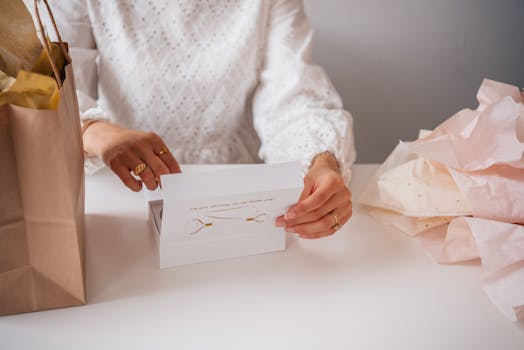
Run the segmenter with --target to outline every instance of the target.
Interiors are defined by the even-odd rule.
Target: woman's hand
[[[158,186],[160,176],[164,174],[181,172],[177,162],[160,137],[153,133],[148,133],[136,130],[127,129],[104,121],[99,121],[86,128],[83,137],[85,150],[88,154],[96,156],[103,160],[110,169],[119,176],[123,183],[133,191],[140,191],[142,187],[142,181],[151,191]],[[147,166],[139,174],[141,181],[136,179],[131,173],[138,165],[143,163]]]
[[[352,214],[351,192],[345,184],[339,170],[338,164],[334,158],[326,154],[320,154],[315,159],[310,169],[304,179],[304,189],[299,199],[298,203],[289,208],[285,215],[277,218],[276,225],[280,227],[285,227],[286,232],[297,233],[302,238],[314,239],[332,235],[339,227],[347,222]],[[337,220],[340,226],[336,227]]]

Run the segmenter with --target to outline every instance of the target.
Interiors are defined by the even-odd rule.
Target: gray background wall
[[[304,0],[314,30],[314,59],[325,68],[343,99],[345,106],[354,116],[358,162],[382,162],[399,140],[413,140],[421,128],[433,128],[460,109],[467,107],[476,108],[477,104],[475,96],[482,79],[486,77],[524,87],[524,0]]]

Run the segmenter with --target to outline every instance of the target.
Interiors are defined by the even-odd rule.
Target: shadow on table
[[[92,304],[144,295],[168,292],[175,289],[191,288],[225,283],[235,278],[250,278],[254,272],[259,276],[271,273],[267,270],[264,260],[272,260],[282,254],[282,252],[264,254],[256,256],[228,259],[222,261],[183,266],[165,269],[159,269],[153,238],[150,232],[149,225],[144,217],[87,214],[86,219],[86,255],[87,289],[88,303]],[[287,244],[289,249],[294,245],[293,241],[288,239]]]
[[[129,283],[138,277],[144,275],[146,271],[153,271],[155,267],[155,252],[146,219],[130,216],[86,215],[86,255],[87,289],[88,303],[94,303],[111,299],[127,297],[135,293],[140,293],[140,290],[130,289]]]
[[[243,285],[254,285],[262,288],[275,287],[292,283],[308,283],[315,280],[347,278],[351,276],[370,274],[409,259],[410,241],[402,239],[385,231],[379,226],[369,226],[369,218],[357,214],[348,225],[333,237],[329,237],[318,240],[305,240],[289,235],[287,239],[287,251],[279,252],[159,270],[152,237],[145,217],[128,215],[122,216],[86,215],[87,241],[87,281],[88,303],[93,304],[141,296],[212,287],[225,288],[241,281]],[[375,227],[371,230],[361,230],[367,227]]]

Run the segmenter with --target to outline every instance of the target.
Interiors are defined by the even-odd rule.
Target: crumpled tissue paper
[[[483,288],[490,299],[504,315],[515,321],[524,318],[524,138],[524,93],[514,86],[485,79],[482,84],[477,95],[479,105],[476,110],[464,109],[447,120],[432,131],[421,131],[418,139],[412,142],[400,142],[369,182],[358,201],[374,217],[380,221],[390,224],[409,235],[417,236],[428,253],[439,263],[453,263],[480,258]]]

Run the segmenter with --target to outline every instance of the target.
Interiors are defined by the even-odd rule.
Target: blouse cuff
[[[82,126],[89,121],[96,120],[110,122],[109,118],[105,116],[102,109],[98,106],[88,109],[82,113],[81,118],[81,124]],[[105,167],[104,163],[101,159],[96,156],[86,155],[84,162],[84,170],[86,175],[92,175],[101,169]]]
[[[101,169],[105,167],[105,165],[103,161],[97,157],[95,156],[86,156],[84,162],[84,170],[86,175],[92,175],[94,174]]]

